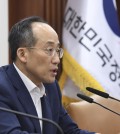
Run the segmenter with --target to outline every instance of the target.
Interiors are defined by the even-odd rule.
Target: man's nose
[[[58,54],[56,52],[52,59],[52,63],[57,64],[59,64],[60,63],[60,59]]]

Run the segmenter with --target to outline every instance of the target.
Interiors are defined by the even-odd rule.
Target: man
[[[58,65],[60,63],[60,59],[63,55],[63,50],[60,45],[57,33],[46,23],[39,17],[33,16],[34,17],[27,18],[19,22],[13,26],[10,32],[9,39],[9,43],[11,51],[11,57],[13,61],[13,64],[6,66],[0,67],[0,107],[4,107],[10,109],[37,116],[41,118],[46,118],[52,120],[60,125],[63,130],[65,134],[92,134],[94,133],[78,129],[77,125],[73,122],[67,113],[62,106],[61,101],[61,96],[59,87],[57,82],[54,77],[57,75]],[[42,134],[40,133],[47,134],[59,134],[57,128],[49,123],[42,122],[38,120],[31,118],[8,112],[0,111],[0,134]]]

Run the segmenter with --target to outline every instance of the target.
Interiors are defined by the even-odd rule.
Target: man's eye
[[[52,48],[48,48],[47,51],[51,52],[55,49]]]

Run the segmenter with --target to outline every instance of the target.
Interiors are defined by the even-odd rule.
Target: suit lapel
[[[20,101],[27,113],[33,115],[37,116],[37,113],[35,107],[31,98],[29,94],[21,91],[22,90],[19,90],[17,95]],[[32,123],[33,122],[35,129],[36,127],[36,132],[42,133],[41,132],[40,127],[39,120],[31,118]]]
[[[9,76],[11,81],[12,81],[13,85],[16,89],[17,91],[17,95],[19,100],[24,108],[26,112],[26,113],[37,116],[37,113],[34,105],[30,95],[27,89],[21,79],[14,67],[13,65],[10,65],[10,67],[8,71],[7,70],[8,76]],[[37,133],[41,133],[40,127],[39,120],[38,120],[31,118],[31,122],[32,121]]]

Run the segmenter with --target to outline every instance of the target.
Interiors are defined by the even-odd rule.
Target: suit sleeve
[[[23,131],[21,130],[21,126],[15,114],[13,113],[8,112],[1,110],[0,111],[0,134],[9,134],[7,133],[12,134],[33,134],[31,133],[26,132],[28,131]],[[6,103],[0,102],[0,107],[6,108],[9,109],[11,108],[5,104]]]
[[[0,134],[32,134],[31,132],[26,130],[22,130],[22,128],[19,119],[18,121],[18,116],[16,114],[9,112],[5,112],[7,111],[0,110]],[[15,94],[13,89],[12,91],[12,87],[13,88],[6,74],[0,69],[0,108],[5,108],[13,110],[14,108],[14,111],[16,106],[17,108],[17,104],[15,98],[13,97],[17,95],[12,95]]]

